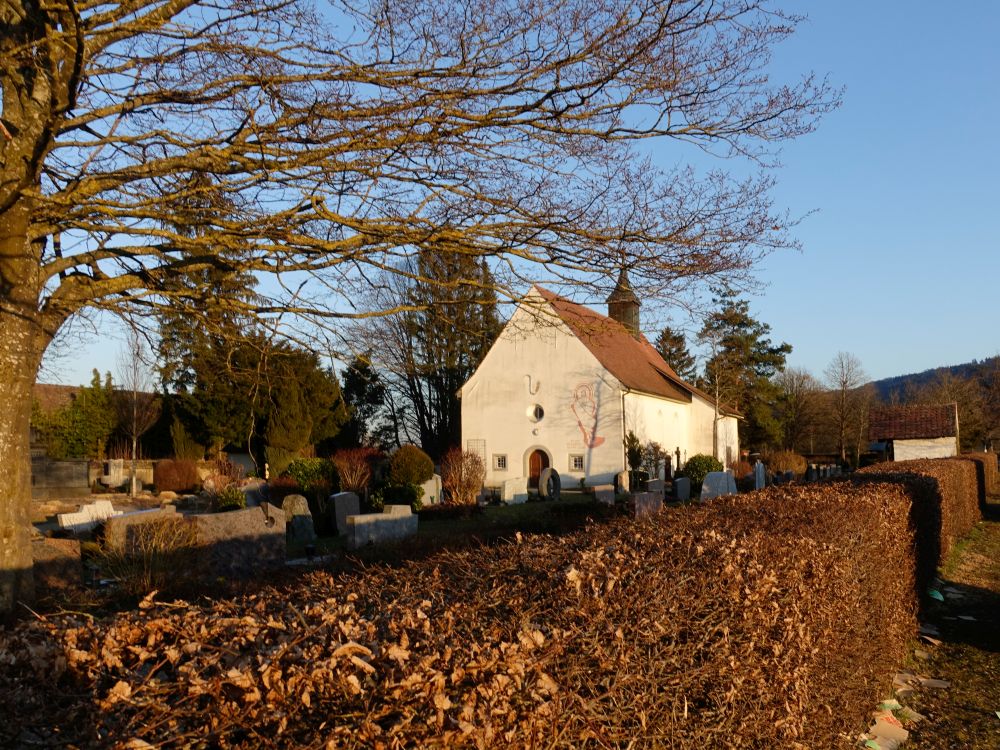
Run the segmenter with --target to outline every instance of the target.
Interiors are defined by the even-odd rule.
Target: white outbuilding
[[[709,395],[681,380],[639,330],[639,303],[623,270],[608,302],[608,317],[535,285],[528,292],[473,375],[460,390],[464,447],[481,455],[486,466],[486,487],[500,488],[506,483],[536,486],[542,470],[550,467],[558,472],[563,486],[610,484],[627,466],[623,439],[631,430],[644,445],[655,441],[672,457],[674,469],[695,454],[713,454],[713,441],[718,447],[716,455],[728,466],[739,457],[737,413],[716,404]]]

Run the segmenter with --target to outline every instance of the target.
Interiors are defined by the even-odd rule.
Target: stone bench
[[[409,505],[386,505],[382,513],[352,515],[347,517],[347,543],[349,548],[356,549],[370,543],[375,544],[401,540],[417,533],[418,517],[413,514]]]

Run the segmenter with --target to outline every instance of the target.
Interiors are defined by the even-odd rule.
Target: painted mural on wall
[[[584,445],[589,448],[595,448],[605,443],[605,438],[596,434],[598,418],[598,406],[593,385],[589,383],[579,383],[573,390],[573,399],[571,408],[576,418],[578,426],[582,434]]]

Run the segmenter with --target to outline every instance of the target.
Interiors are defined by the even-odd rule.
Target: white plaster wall
[[[894,460],[899,461],[924,458],[940,458],[954,456],[958,454],[956,438],[950,437],[932,439],[893,440],[893,452]]]
[[[630,392],[625,395],[625,431],[632,430],[644,445],[649,442],[656,442],[673,457],[679,447],[682,463],[690,443],[690,404],[663,399],[640,393]],[[676,465],[676,458],[672,458],[672,462]]]
[[[522,307],[518,309],[475,373],[461,390],[463,448],[470,448],[470,441],[485,440],[486,486],[497,487],[506,480],[528,475],[527,456],[537,447],[549,454],[550,464],[559,471],[564,487],[574,487],[582,478],[589,484],[609,483],[622,467],[622,438],[620,385],[561,321],[549,318],[535,323],[531,313]],[[585,472],[571,472],[569,461],[570,454],[584,455]],[[542,419],[534,423],[527,414],[536,403],[545,411]],[[494,455],[507,455],[507,471],[494,470]]]
[[[643,443],[655,441],[673,456],[679,447],[682,465],[690,456],[698,454],[713,455],[713,421],[715,417],[714,406],[694,394],[690,404],[667,400],[644,394],[631,392],[625,395],[626,430],[633,430]],[[736,418],[723,416],[719,423],[719,456],[725,462],[728,446],[734,461],[739,457],[738,427]]]
[[[713,422],[715,418],[715,408],[711,403],[696,394],[693,397],[691,412],[692,425],[689,456],[698,454],[713,455]],[[718,426],[718,437],[719,457],[725,465],[727,457],[727,450],[733,461],[739,460],[738,420],[734,417],[721,417]]]

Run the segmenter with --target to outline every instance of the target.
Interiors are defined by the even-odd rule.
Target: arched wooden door
[[[547,454],[540,449],[536,449],[530,454],[529,459],[528,487],[531,489],[537,489],[539,485],[539,480],[542,470],[549,467],[549,460]]]

